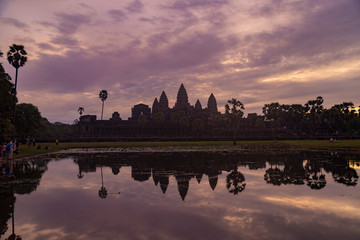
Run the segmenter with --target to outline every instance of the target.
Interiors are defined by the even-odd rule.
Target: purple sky
[[[186,0],[181,1],[145,0],[104,1],[56,0],[0,0],[0,50],[6,54],[11,44],[23,44],[28,53],[28,63],[19,71],[18,94],[20,102],[29,102],[39,107],[40,113],[52,122],[58,121],[70,123],[79,116],[76,109],[81,106],[85,108],[85,114],[101,115],[101,102],[98,96],[100,90],[106,89],[110,96],[105,103],[104,118],[108,119],[114,111],[118,111],[124,120],[131,115],[131,107],[141,102],[151,106],[155,97],[159,98],[161,92],[165,90],[171,108],[175,103],[176,95],[181,83],[185,85],[192,106],[198,98],[204,108],[210,94],[214,92],[220,112],[224,112],[224,105],[229,98],[238,98],[245,106],[245,113],[261,113],[264,104],[277,101],[284,104],[303,103],[323,95],[325,108],[346,101],[352,101],[357,107],[360,103],[360,1],[356,0],[250,0]],[[8,73],[15,79],[15,71],[4,58],[0,60]]]

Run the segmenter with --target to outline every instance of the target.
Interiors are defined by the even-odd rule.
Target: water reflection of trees
[[[47,169],[47,164],[49,160],[37,160],[35,161],[15,161],[17,162],[10,161],[2,162],[1,164],[2,172],[7,173],[4,175],[2,174],[0,178],[0,238],[8,231],[9,227],[7,223],[10,218],[12,219],[11,233],[6,239],[13,240],[22,238],[18,235],[16,235],[15,228],[15,219],[14,212],[16,199],[15,194],[23,195],[25,194],[29,194],[37,189],[37,187],[43,174]]]
[[[227,176],[226,179],[226,186],[230,193],[232,193],[235,195],[236,195],[241,192],[245,189],[246,183],[244,183],[245,179],[244,175],[236,169],[236,170],[231,171]]]
[[[331,155],[331,163],[327,162],[324,164],[324,168],[326,172],[330,173],[331,171],[332,176],[337,183],[339,183],[343,184],[347,186],[356,186],[358,181],[359,177],[355,169],[349,166],[351,165],[349,161],[350,160],[344,160],[339,154],[335,153]]]
[[[204,180],[206,175],[211,189],[215,191],[219,177],[223,172],[228,172],[226,179],[226,187],[230,193],[236,195],[242,192],[246,188],[245,177],[239,170],[240,166],[250,169],[265,169],[264,179],[266,183],[274,185],[290,184],[297,185],[306,185],[310,188],[316,190],[322,189],[326,186],[327,182],[325,173],[331,173],[336,182],[350,186],[355,186],[357,183],[358,176],[355,170],[350,167],[346,157],[340,157],[336,154],[322,153],[266,154],[243,154],[190,152],[186,153],[133,153],[111,154],[100,154],[81,156],[76,156],[74,161],[78,164],[81,173],[96,172],[96,167],[100,167],[100,161],[103,161],[104,166],[111,168],[114,175],[118,174],[122,166],[132,166],[131,177],[136,181],[144,182],[153,179],[155,186],[159,187],[164,194],[169,186],[169,179],[172,175],[177,183],[177,187],[180,196],[184,201],[189,190],[190,182],[193,178],[199,183]]]

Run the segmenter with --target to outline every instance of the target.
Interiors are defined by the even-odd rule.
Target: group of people
[[[4,177],[6,177],[10,179],[15,177],[13,173],[13,163],[12,161],[9,161],[1,163],[1,168],[0,168],[1,170],[0,179]]]
[[[14,155],[14,154],[18,154],[20,150],[20,145],[18,140],[16,139],[9,139],[5,142],[0,141],[0,160],[5,159],[13,159]],[[32,146],[36,147],[35,146],[36,143],[34,138],[32,138],[28,137],[26,140],[26,143],[29,147]],[[23,142],[24,144],[25,142],[25,141]]]
[[[29,138],[26,139],[26,143],[28,146],[32,146],[30,145],[35,146],[36,142],[34,138],[27,137]]]
[[[10,139],[8,141],[4,143],[0,142],[0,160],[3,159],[12,159],[14,153],[17,154],[19,153],[19,147],[20,147],[19,143],[15,138],[14,140]]]

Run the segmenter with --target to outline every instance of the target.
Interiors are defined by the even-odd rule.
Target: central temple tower
[[[177,96],[177,100],[175,104],[174,109],[181,109],[188,110],[190,107],[190,105],[188,101],[188,97],[187,92],[183,84],[181,84],[181,85],[178,92]]]
[[[207,106],[208,110],[212,113],[216,113],[218,112],[216,99],[215,98],[212,92],[211,95],[209,97]]]

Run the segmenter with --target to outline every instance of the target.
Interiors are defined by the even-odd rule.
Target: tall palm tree
[[[81,118],[83,111],[84,113],[84,108],[83,107],[79,107],[78,110],[78,111],[80,115]]]
[[[225,106],[225,112],[228,122],[230,128],[233,134],[233,144],[236,145],[236,138],[238,131],[240,127],[240,123],[241,119],[242,118],[244,113],[245,112],[241,111],[245,109],[243,103],[242,103],[238,100],[235,98],[230,99],[232,100],[228,100],[226,105]]]
[[[27,61],[27,56],[26,58],[27,53],[24,49],[24,47],[23,45],[19,45],[13,44],[13,45],[8,47],[11,49],[7,52],[7,59],[9,63],[10,64],[16,69],[15,84],[14,109],[14,116],[13,121],[15,124],[15,116],[16,98],[17,83],[18,73],[18,69],[23,66],[24,66]]]
[[[104,105],[104,101],[107,99],[108,95],[107,90],[101,90],[99,94],[99,98],[100,98],[102,102],[102,106],[101,121],[103,118],[103,113]]]

